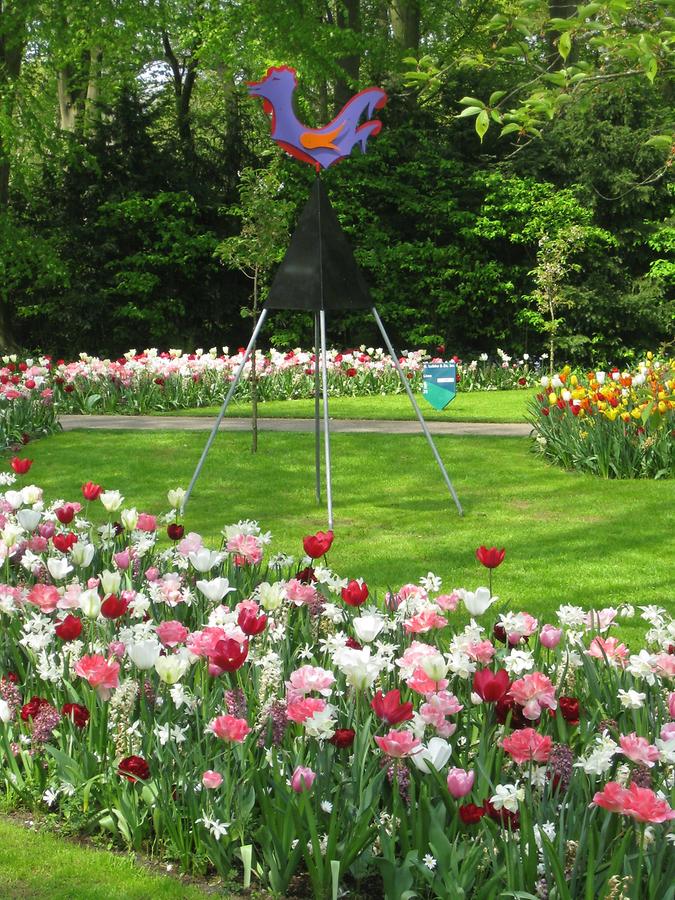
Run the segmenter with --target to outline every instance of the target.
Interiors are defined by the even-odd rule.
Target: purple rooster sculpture
[[[358,144],[365,153],[367,139],[381,130],[382,122],[370,118],[374,111],[383,107],[387,100],[387,95],[381,88],[371,87],[360,92],[350,99],[334,119],[326,126],[318,129],[308,128],[299,121],[293,109],[293,95],[297,85],[296,71],[291,67],[269,67],[265,78],[259,82],[248,82],[248,94],[262,98],[264,111],[272,115],[271,137],[281,148],[294,157],[315,167],[317,172],[350,155],[354,146]],[[369,120],[359,126],[359,121],[366,110]]]

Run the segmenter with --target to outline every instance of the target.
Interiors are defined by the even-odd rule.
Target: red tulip
[[[342,598],[349,606],[357,607],[363,604],[367,599],[369,595],[368,586],[364,583],[360,583],[355,580],[351,580],[348,584],[346,588],[342,588],[341,593]]]
[[[305,536],[303,539],[303,547],[306,554],[314,559],[319,558],[325,555],[331,547],[334,537],[333,530],[325,532],[318,531],[315,535]]]
[[[495,702],[504,696],[509,689],[511,685],[508,673],[505,669],[501,669],[494,673],[488,669],[483,669],[475,672],[473,682],[473,690],[486,702]]]
[[[33,460],[26,458],[22,459],[16,456],[10,460],[10,465],[15,473],[21,475],[26,474],[32,466]]]
[[[400,703],[400,691],[397,689],[389,691],[385,696],[379,689],[371,702],[371,707],[379,718],[388,723],[394,725],[413,718],[413,706],[412,702]]]
[[[71,532],[67,533],[61,533],[53,535],[52,540],[54,547],[58,550],[66,554],[78,540],[77,535]]]
[[[67,503],[55,510],[56,516],[60,523],[66,525],[71,523],[79,507],[71,503]]]
[[[83,728],[87,725],[90,717],[90,713],[86,707],[76,703],[67,703],[62,708],[62,715],[71,718],[76,727]]]
[[[134,755],[121,760],[118,767],[118,775],[125,777],[130,781],[135,782],[138,780],[148,780],[150,776],[150,772],[148,764],[142,757]]]
[[[176,523],[172,523],[167,526],[167,533],[169,538],[173,541],[177,541],[182,539],[184,535],[184,526],[180,524]]]
[[[239,613],[237,621],[239,626],[245,634],[251,636],[259,634],[265,629],[268,617],[264,614],[258,615],[250,610],[242,608]]]
[[[580,707],[578,699],[570,696],[561,696],[558,700],[559,708],[564,720],[568,722],[571,725],[578,725],[580,716]]]
[[[460,806],[458,810],[460,818],[464,824],[477,824],[486,813],[485,807],[471,803]]]
[[[41,698],[37,696],[33,696],[29,701],[21,707],[20,716],[23,721],[27,721],[36,716],[40,709],[44,706],[50,706],[49,701],[44,698]]]
[[[476,559],[484,566],[489,569],[493,569],[499,566],[503,561],[505,554],[505,549],[498,550],[496,547],[486,548],[485,546],[481,546],[475,550]]]
[[[102,491],[102,486],[89,481],[82,486],[82,494],[87,501],[94,501],[98,499]]]
[[[106,618],[112,620],[116,619],[124,615],[127,611],[129,605],[129,601],[112,594],[103,601],[100,610],[101,614]]]
[[[64,618],[60,624],[55,627],[55,633],[62,641],[69,641],[77,639],[80,635],[82,631],[82,621],[71,613]]]
[[[248,642],[241,643],[231,638],[226,638],[217,642],[212,653],[209,654],[209,658],[213,664],[222,670],[227,671],[234,671],[240,668],[243,664],[247,657],[248,651]]]
[[[355,738],[355,733],[354,729],[336,729],[333,735],[328,741],[339,749],[351,747]]]

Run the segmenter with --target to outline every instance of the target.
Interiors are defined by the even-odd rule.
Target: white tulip
[[[190,667],[189,659],[174,655],[169,656],[160,656],[155,660],[154,667],[161,681],[169,685],[173,685],[180,680]]]
[[[20,526],[12,523],[7,523],[0,533],[3,541],[7,548],[13,547],[18,538],[24,533],[24,529]]]
[[[52,578],[56,580],[63,580],[73,569],[66,558],[55,558],[51,557],[47,559],[47,567]]]
[[[4,699],[0,699],[0,722],[7,723],[13,720],[12,712],[8,704]]]
[[[118,572],[111,572],[106,569],[101,573],[100,577],[101,585],[105,594],[117,594],[120,588],[121,582],[121,574]]]
[[[171,507],[177,510],[181,508],[186,492],[183,488],[177,488],[167,491],[167,499]]]
[[[153,667],[159,658],[161,647],[157,641],[150,639],[128,646],[127,651],[129,657],[136,666],[142,670],[147,670]]]
[[[354,619],[353,624],[354,630],[359,641],[363,643],[370,643],[377,637],[384,627],[384,622],[381,617],[372,615],[366,615]]]
[[[111,512],[117,511],[121,506],[124,499],[118,490],[112,490],[110,491],[105,491],[101,493],[99,498],[106,511]]]
[[[604,384],[606,376],[606,374],[607,373],[599,371],[595,373],[596,380],[600,385]]]
[[[227,594],[237,589],[230,587],[228,578],[218,577],[209,581],[203,580],[196,581],[196,586],[207,599],[212,602],[220,602]]]
[[[276,582],[272,584],[263,581],[257,588],[257,594],[260,605],[267,611],[272,611],[278,609],[281,605],[285,596],[284,591],[285,584],[282,582]]]
[[[93,559],[95,552],[95,548],[93,544],[77,543],[71,548],[71,561],[76,565],[82,567],[86,567],[90,565]]]
[[[4,497],[6,502],[14,511],[23,505],[23,497],[21,491],[10,490],[5,492]]]
[[[138,512],[136,508],[132,508],[128,509],[123,509],[120,515],[120,519],[123,526],[127,531],[133,531],[138,521]]]
[[[195,570],[203,573],[207,572],[216,565],[221,562],[223,558],[223,554],[208,549],[204,547],[197,551],[188,553],[188,557]]]
[[[17,515],[17,519],[19,523],[25,530],[30,532],[34,531],[40,521],[42,515],[40,511],[29,508],[23,508],[18,511]]]
[[[429,740],[427,746],[423,745],[417,752],[412,754],[410,758],[416,767],[425,774],[430,774],[429,762],[438,771],[442,770],[450,758],[451,752],[451,747],[449,743],[440,737],[434,737]]]
[[[425,656],[421,662],[421,666],[430,679],[437,682],[444,678],[447,673],[448,667],[448,663],[439,652],[433,655]]]
[[[79,599],[79,604],[85,616],[89,618],[95,618],[99,615],[101,606],[101,599],[98,593],[95,589],[89,589],[81,592]]]
[[[478,587],[475,592],[466,591],[461,589],[457,591],[463,601],[468,612],[472,615],[483,615],[493,603],[498,600],[497,596],[491,597],[488,587]]]
[[[26,486],[21,489],[21,494],[24,504],[31,505],[36,503],[42,500],[43,490],[36,485],[32,484]]]

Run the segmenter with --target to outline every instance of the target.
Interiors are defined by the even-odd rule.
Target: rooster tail
[[[340,120],[347,119],[355,128],[364,112],[367,112],[368,118],[372,117],[374,110],[381,108],[386,104],[387,98],[385,91],[377,87],[371,87],[360,92],[348,100],[336,117],[336,120]]]

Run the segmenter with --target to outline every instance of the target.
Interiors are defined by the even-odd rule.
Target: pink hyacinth
[[[659,759],[659,751],[657,747],[650,744],[644,737],[640,737],[634,732],[627,735],[622,735],[619,739],[619,744],[624,755],[633,761],[651,768]]]
[[[246,720],[229,715],[223,715],[213,719],[209,724],[208,729],[217,737],[227,742],[238,743],[242,742],[251,730]]]
[[[30,603],[36,606],[44,613],[52,613],[57,607],[60,595],[56,587],[52,585],[37,583],[31,589],[26,599]]]
[[[590,656],[600,659],[605,659],[612,664],[625,665],[629,652],[628,648],[613,637],[605,639],[597,635],[591,642],[588,652]]]
[[[394,758],[401,758],[409,756],[416,751],[421,744],[420,740],[415,738],[411,732],[391,730],[385,737],[375,736],[375,741],[384,753]]]
[[[288,719],[300,724],[304,722],[318,712],[323,712],[326,708],[326,701],[319,698],[306,697],[301,699],[290,702],[287,705],[286,712]]]
[[[181,643],[185,642],[189,632],[183,624],[176,620],[167,620],[157,626],[157,635],[161,643],[167,647],[174,647]]]
[[[552,747],[552,737],[541,735],[532,728],[517,730],[502,740],[501,745],[518,764],[533,761],[544,763],[548,760]]]
[[[542,708],[556,709],[555,689],[548,677],[537,671],[526,675],[521,679],[514,681],[510,688],[509,695],[516,703],[523,707],[523,715],[530,720],[536,720],[541,716]]]
[[[102,699],[108,699],[112,690],[118,687],[120,666],[118,662],[111,660],[107,660],[100,654],[82,656],[75,666],[76,674],[86,679],[97,692]]]
[[[675,810],[671,809],[667,802],[658,798],[654,791],[648,788],[641,788],[633,784],[627,789],[615,782],[609,782],[604,788],[602,792],[598,792],[593,796],[592,804],[620,814],[630,816],[638,821],[658,824],[675,819]]]

